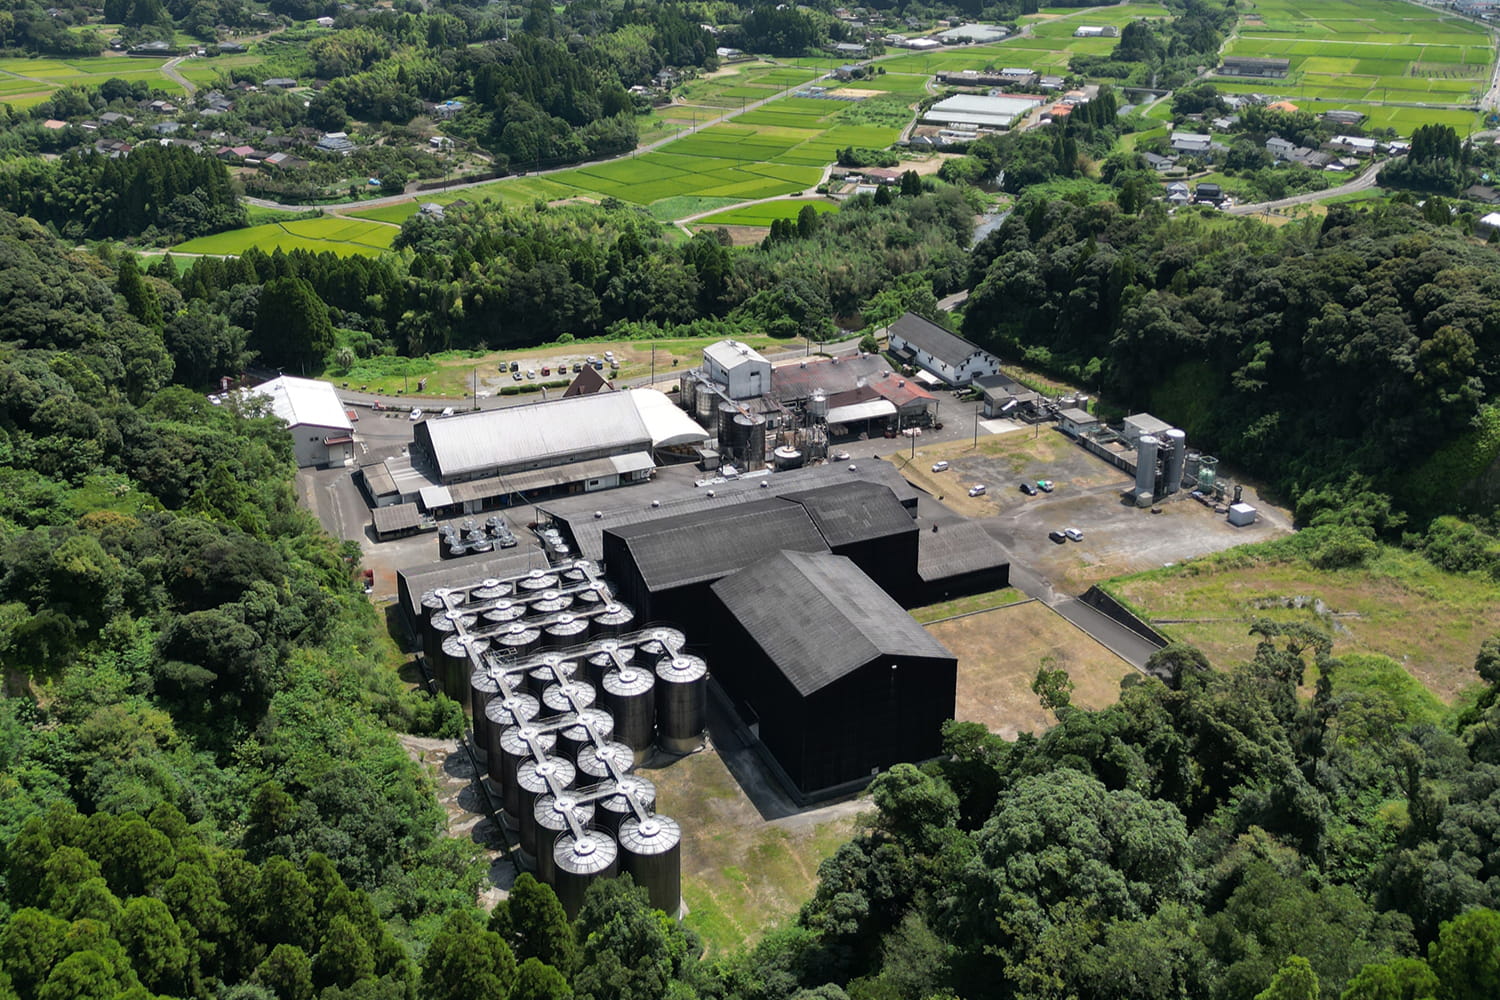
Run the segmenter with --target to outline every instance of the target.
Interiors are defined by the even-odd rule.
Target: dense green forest
[[[802,226],[760,248],[732,249],[713,232],[673,245],[664,238],[663,227],[640,211],[622,205],[517,211],[484,204],[449,209],[441,221],[416,216],[405,224],[396,244],[403,253],[374,260],[329,254],[252,252],[232,259],[201,258],[179,277],[168,261],[153,272],[175,283],[181,297],[249,332],[249,345],[270,365],[317,365],[327,357],[309,339],[279,336],[280,325],[259,321],[260,284],[278,276],[303,280],[332,314],[346,344],[360,356],[385,352],[414,355],[456,347],[500,347],[535,344],[563,335],[638,334],[690,326],[696,335],[734,335],[748,330],[820,338],[833,332],[835,320],[858,325],[887,322],[908,309],[935,314],[936,298],[962,286],[974,209],[969,192],[952,186],[929,194],[909,186],[908,196],[852,199],[837,215],[808,215]],[[254,335],[269,329],[274,342]]]

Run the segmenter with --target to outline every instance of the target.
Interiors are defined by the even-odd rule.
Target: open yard
[[[40,101],[53,91],[65,86],[76,85],[93,88],[113,77],[129,81],[145,80],[152,87],[171,94],[183,94],[183,88],[159,72],[166,59],[129,57],[122,54],[112,54],[107,56],[68,58],[19,57],[0,59],[0,100],[17,105],[15,97],[28,96]]]
[[[1371,124],[1408,133],[1417,125],[1438,120],[1464,128],[1473,124],[1474,116],[1451,111],[1439,120],[1426,108],[1379,108],[1384,103],[1475,105],[1488,87],[1495,54],[1492,38],[1484,27],[1418,4],[1395,4],[1373,0],[1259,0],[1242,19],[1237,37],[1227,47],[1225,56],[1290,59],[1291,69],[1287,79],[1215,78],[1215,83],[1233,91],[1258,91],[1316,104],[1315,111],[1349,108],[1370,114]]]
[[[683,922],[703,938],[711,954],[723,954],[744,948],[791,919],[816,888],[818,865],[853,835],[859,803],[849,803],[774,821],[765,821],[716,753],[709,751],[688,756],[660,769],[645,766],[640,772],[658,786],[658,808],[682,825],[682,891],[689,913]]]
[[[1301,559],[1279,556],[1273,552],[1233,551],[1112,581],[1107,588],[1134,606],[1170,636],[1201,648],[1215,665],[1226,666],[1249,659],[1257,642],[1247,631],[1255,617],[1320,624],[1334,633],[1334,654],[1379,654],[1391,658],[1447,704],[1479,679],[1471,667],[1482,640],[1500,631],[1500,586],[1478,578],[1444,573],[1415,554],[1389,548],[1364,568],[1319,571]]]
[[[1010,740],[1022,732],[1039,733],[1055,721],[1051,713],[1042,708],[1030,687],[1040,665],[1067,670],[1074,685],[1073,702],[1081,707],[1102,708],[1118,699],[1120,680],[1135,673],[1135,669],[1039,601],[1028,601],[999,609],[930,625],[926,628],[958,657],[957,720],[977,723]]]

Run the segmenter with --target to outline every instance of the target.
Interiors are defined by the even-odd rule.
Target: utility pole
[[[974,412],[973,446],[977,451],[977,438],[979,423],[980,407],[977,402]]]

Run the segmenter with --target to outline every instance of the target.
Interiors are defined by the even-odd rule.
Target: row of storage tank
[[[474,748],[501,809],[501,821],[518,834],[521,862],[554,887],[568,914],[576,914],[589,883],[627,870],[648,891],[652,905],[674,915],[680,908],[680,828],[672,819],[655,813],[655,789],[650,781],[631,772],[655,746],[679,755],[701,747],[706,722],[707,664],[684,650],[685,636],[674,628],[654,628],[632,632],[630,610],[608,599],[609,591],[591,563],[582,560],[563,573],[539,573],[434,592],[423,597],[430,666],[446,694],[463,704],[472,726]],[[588,627],[577,633],[548,631],[570,613]],[[522,614],[501,623],[485,617],[501,606],[522,608]],[[579,608],[576,597],[589,591],[603,596],[598,608]],[[572,594],[578,614],[553,608],[557,599]],[[517,625],[534,635],[525,642],[513,642]],[[559,641],[575,633],[578,641]]]

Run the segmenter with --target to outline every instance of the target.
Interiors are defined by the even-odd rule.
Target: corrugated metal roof
[[[751,476],[699,488],[666,477],[628,487],[610,495],[613,506],[605,506],[598,495],[563,497],[541,502],[541,510],[566,524],[582,557],[602,561],[602,534],[609,527],[650,521],[705,509],[717,509],[837,483],[877,483],[889,489],[901,503],[914,502],[921,493],[903,478],[891,463],[874,459],[857,462],[852,472],[848,464],[821,465],[760,476]]]
[[[829,408],[826,421],[830,424],[839,424],[872,419],[887,418],[896,415],[897,409],[893,403],[883,398],[879,398],[868,401]]]
[[[906,313],[889,326],[889,332],[934,357],[956,367],[976,353],[983,353],[983,349],[961,337],[948,331],[925,319],[912,313]]]
[[[908,509],[904,507],[888,487],[874,483],[852,482],[792,493],[784,494],[781,500],[799,504],[806,510],[830,547],[837,547],[917,532],[917,527]]]
[[[709,345],[703,349],[704,356],[728,371],[742,364],[755,362],[766,364],[766,360],[760,353],[744,344],[731,340],[724,340]]]
[[[938,532],[926,531],[919,535],[918,562],[918,576],[926,583],[990,569],[1009,563],[1009,554],[985,530],[982,525],[971,521],[962,521],[951,524],[943,524]]]
[[[772,370],[771,395],[784,402],[808,399],[815,389],[822,389],[829,397],[895,374],[885,358],[877,353],[863,356],[853,355],[836,358],[801,361],[776,367]]]
[[[421,514],[416,504],[398,504],[374,508],[372,512],[372,521],[375,531],[379,534],[416,528],[421,524]]]
[[[630,389],[628,394],[635,403],[640,417],[650,436],[654,448],[702,444],[711,436],[664,394],[654,389]]]
[[[442,587],[456,587],[491,578],[504,579],[522,574],[533,568],[548,564],[540,550],[533,546],[524,546],[487,559],[481,559],[472,556],[397,570],[397,575],[405,586],[404,592],[409,599],[404,606],[409,616],[414,616],[420,611],[416,605],[426,591]]]
[[[249,393],[267,398],[274,414],[290,427],[302,425],[338,429],[351,433],[353,429],[346,410],[332,385],[325,382],[284,375],[251,388]]]
[[[603,457],[608,453],[649,449],[652,439],[629,393],[609,392],[477,412],[417,424],[416,439],[432,455],[444,479],[496,468],[501,472],[524,470],[528,467],[559,465],[586,457]]]
[[[713,584],[713,591],[798,692],[808,696],[884,656],[924,657],[951,662],[956,658],[847,557],[828,554],[781,551]]]
[[[633,452],[628,454],[588,460],[507,475],[472,480],[432,488],[434,498],[447,497],[439,505],[487,500],[515,493],[523,494],[570,483],[582,483],[655,468],[655,462],[647,452]],[[431,510],[432,504],[427,504],[428,489],[420,492],[424,502]]]
[[[394,479],[386,465],[382,462],[362,467],[361,471],[373,496],[379,497],[396,494],[398,490]]]
[[[629,550],[632,559],[646,586],[655,593],[681,586],[722,578],[779,549],[825,552],[829,549],[805,509],[773,497],[756,503],[740,504],[724,510],[703,511],[645,523],[607,528],[606,533],[619,537]]]

